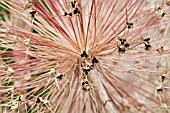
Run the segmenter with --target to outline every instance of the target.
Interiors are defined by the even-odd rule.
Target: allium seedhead
[[[7,70],[7,74],[8,76],[12,76],[15,72],[16,71],[12,68],[10,66]]]
[[[25,6],[24,9],[25,10],[32,7],[33,0],[29,0],[25,2]]]
[[[43,100],[42,97],[37,97],[35,100],[36,103],[39,103]]]
[[[89,83],[88,80],[84,79],[81,84],[82,84],[82,88],[84,91],[88,91],[92,88],[91,87]]]
[[[25,96],[24,95],[20,95],[18,98],[18,101],[21,102],[25,101]]]
[[[64,76],[64,74],[57,74],[56,78],[58,79],[56,80],[62,80]]]
[[[18,105],[17,101],[14,101],[10,104],[13,104],[11,106],[11,110],[17,110],[18,109]]]
[[[16,43],[18,42],[18,39],[15,35],[13,38],[13,42]]]
[[[25,45],[28,46],[30,45],[30,39],[25,39],[24,42]]]
[[[56,72],[55,68],[51,68],[50,72],[48,73],[52,76],[55,76]]]
[[[157,91],[158,92],[162,92],[163,90],[163,84],[161,84],[156,87]]]
[[[169,0],[0,0],[0,9],[5,12],[0,12],[0,60],[0,96],[1,112],[10,112],[33,113],[37,112],[56,113],[132,113],[158,112],[169,111],[170,104],[169,97],[169,85],[170,77],[169,73],[170,53],[170,42],[169,38],[170,24],[170,13]],[[8,91],[14,89],[9,93]]]

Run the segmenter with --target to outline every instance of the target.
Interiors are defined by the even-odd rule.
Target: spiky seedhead
[[[1,98],[0,103],[7,105],[6,107],[2,107],[2,111],[14,109],[19,112],[25,112],[32,113],[37,112],[70,113],[91,113],[134,112],[139,113],[161,111],[163,104],[170,105],[169,98],[165,93],[168,93],[169,77],[167,77],[170,70],[168,66],[170,53],[169,50],[169,25],[170,21],[168,1],[162,4],[162,0],[153,0],[150,2],[147,0],[1,0],[0,6],[11,13],[4,15],[0,22],[0,81],[2,81],[0,91]],[[159,80],[164,70],[167,70],[165,80],[161,81]],[[163,83],[161,87],[166,87],[165,91],[160,92],[158,81]],[[18,102],[18,97],[22,95],[25,97],[23,101]],[[9,94],[7,91],[14,87],[14,91]],[[17,102],[17,107],[10,104]],[[163,46],[163,50],[157,50]],[[160,6],[159,10],[154,7]],[[149,36],[149,40],[145,40]],[[165,29],[162,30],[162,25]],[[82,82],[84,80],[87,82]]]

